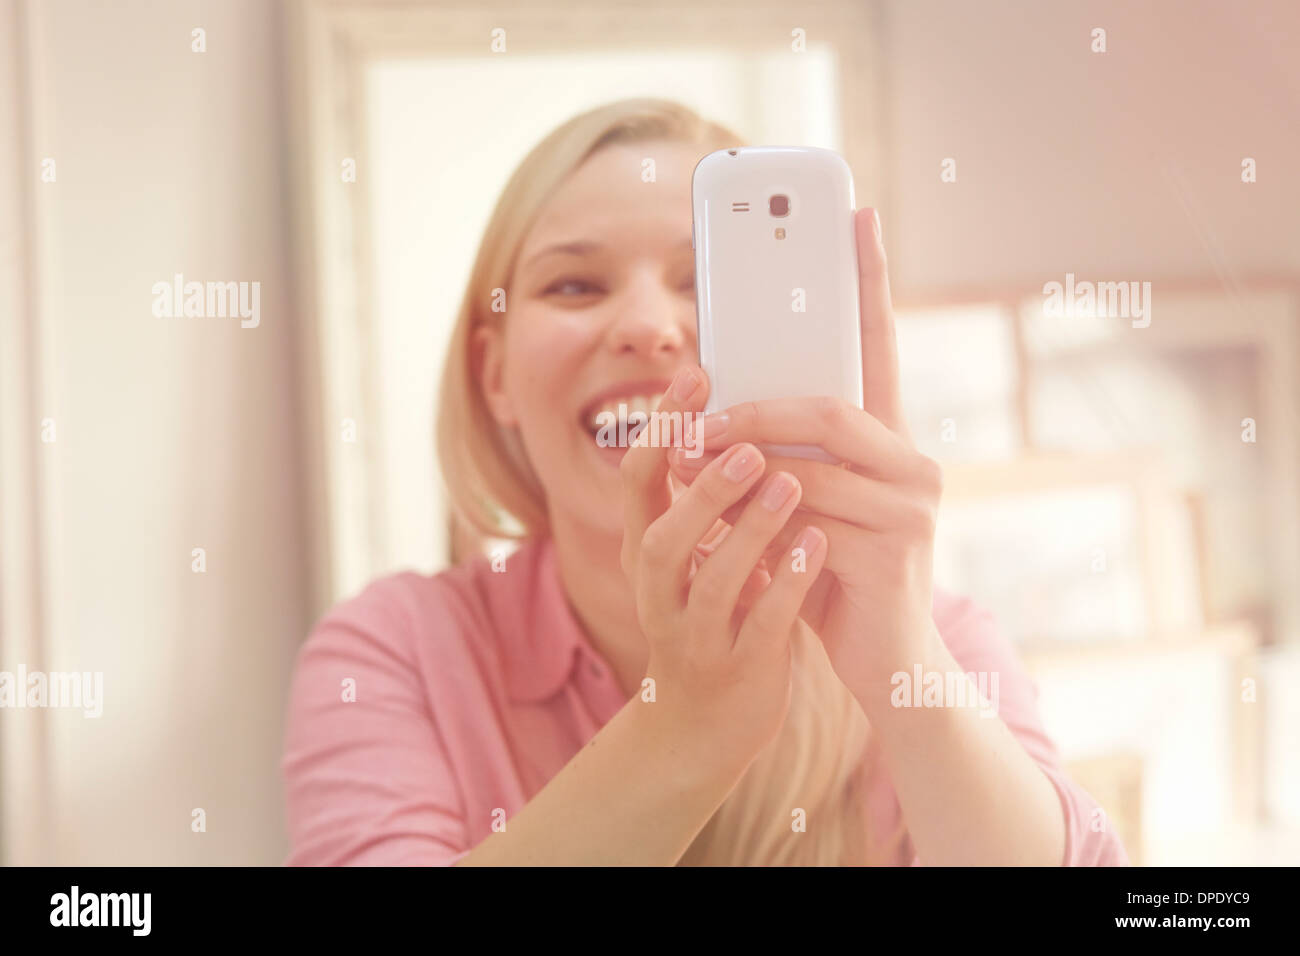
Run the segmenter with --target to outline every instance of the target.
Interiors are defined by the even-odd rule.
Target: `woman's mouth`
[[[640,394],[628,393],[599,400],[583,409],[580,415],[580,421],[584,429],[600,444],[610,437],[626,436],[630,441],[629,430],[645,423],[650,413],[656,411],[663,393]]]
[[[610,464],[617,465],[632,441],[657,410],[669,383],[665,380],[626,381],[603,390],[590,400],[578,413],[578,425],[589,437],[600,458]]]

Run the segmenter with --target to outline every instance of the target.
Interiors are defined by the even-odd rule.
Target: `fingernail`
[[[693,445],[697,440],[702,441],[716,440],[726,433],[730,420],[729,413],[721,412],[705,416],[693,416],[686,424],[684,431],[684,444]]]
[[[878,209],[873,208],[872,213],[872,217],[873,229],[877,239],[881,239],[881,224]]]
[[[699,383],[692,368],[683,366],[676,375],[670,389],[673,400],[677,402],[685,402],[693,395]]]
[[[814,555],[824,540],[825,536],[818,528],[811,526],[804,529],[797,538],[794,548],[802,551],[805,558]]]
[[[780,511],[790,499],[795,489],[795,481],[792,476],[784,473],[777,473],[767,484],[760,496],[760,501],[765,508],[774,512]]]
[[[752,445],[745,445],[739,447],[723,468],[723,473],[726,478],[734,482],[740,482],[747,478],[755,472],[761,463],[757,450]]]

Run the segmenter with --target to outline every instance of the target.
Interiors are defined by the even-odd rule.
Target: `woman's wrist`
[[[717,731],[724,723],[720,720],[705,720],[697,713],[686,713],[663,700],[647,701],[638,696],[629,701],[627,708],[649,759],[680,788],[683,796],[698,795],[708,799],[716,797],[719,804],[739,780],[759,751],[753,746]]]
[[[870,721],[876,724],[885,724],[901,706],[897,703],[900,694],[905,694],[908,700],[912,699],[918,681],[924,682],[927,675],[938,673],[942,675],[957,667],[932,620],[927,620],[911,638],[898,643],[898,649],[887,656],[881,656],[876,665],[853,686],[849,688]],[[925,684],[921,683],[918,690],[923,691]]]

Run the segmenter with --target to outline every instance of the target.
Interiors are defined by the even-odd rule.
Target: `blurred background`
[[[0,0],[0,670],[103,672],[103,717],[66,709],[0,709],[0,860],[7,864],[278,864],[287,852],[278,768],[285,697],[294,654],[318,615],[380,573],[445,567],[449,536],[432,448],[433,401],[444,342],[483,226],[507,175],[531,145],[575,112],[624,95],[671,96],[761,142],[839,149],[854,169],[858,203],[880,208],[897,308],[907,413],[918,445],[946,466],[936,580],[990,607],[1035,674],[1044,719],[1075,776],[1101,801],[1139,864],[1300,863],[1300,660],[1300,65],[1300,6],[1290,0],[1049,3],[953,0],[546,2]],[[260,282],[260,320],[157,317],[150,288],[179,274],[196,281]],[[1053,315],[1043,287],[1065,282],[1151,283],[1145,317]]]

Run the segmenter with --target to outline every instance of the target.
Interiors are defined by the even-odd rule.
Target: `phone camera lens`
[[[774,217],[784,217],[788,215],[789,211],[789,197],[780,193],[769,198],[769,208],[770,214]]]

